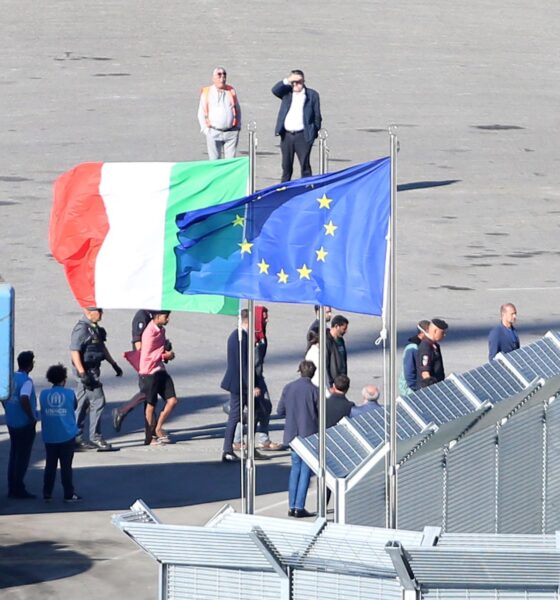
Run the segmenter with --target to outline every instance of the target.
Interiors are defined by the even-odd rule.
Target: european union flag
[[[265,301],[296,303],[316,303],[354,312],[378,315],[382,314],[390,209],[390,161],[388,157],[339,171],[273,186],[242,199],[178,215],[177,220],[179,245],[175,249],[177,264],[176,290],[185,294],[214,294]]]

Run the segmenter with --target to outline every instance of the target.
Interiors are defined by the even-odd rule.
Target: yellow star
[[[248,243],[246,239],[242,242],[237,245],[240,246],[242,255],[246,252],[250,254],[251,253],[251,249],[254,244],[250,243]]]
[[[261,259],[261,262],[256,265],[259,267],[259,274],[265,273],[263,274],[268,274],[268,270],[270,266],[270,265],[265,262],[264,259]]]
[[[302,267],[300,269],[296,269],[300,275],[300,279],[306,279],[310,280],[310,273],[313,271],[307,267],[305,263],[304,263]]]
[[[321,249],[315,251],[317,255],[317,261],[320,261],[325,262],[325,259],[329,252],[325,251],[324,247],[319,248]]]
[[[232,220],[232,225],[235,226],[239,226],[243,227],[245,220],[245,218],[237,214],[233,222]]]
[[[316,200],[319,202],[319,208],[325,208],[330,209],[330,204],[333,200],[327,197],[325,193],[324,193],[322,197]]]
[[[326,231],[326,235],[330,235],[334,237],[335,230],[339,227],[337,226],[335,226],[332,222],[332,220],[328,222],[330,223],[324,225]]]
[[[279,283],[287,283],[288,279],[288,274],[284,272],[283,267],[281,270],[277,275],[279,279]]]

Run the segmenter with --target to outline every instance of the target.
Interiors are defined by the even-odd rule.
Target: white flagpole
[[[255,385],[255,323],[254,302],[251,298],[248,302],[248,360],[247,364],[248,370],[247,409],[247,458],[245,462],[245,491],[246,504],[244,512],[248,514],[254,514],[256,489],[254,451],[255,453],[255,399],[254,395]],[[249,142],[249,194],[254,194],[256,185],[255,169],[256,155],[256,123],[252,121],[248,124]],[[247,220],[244,225],[247,226]]]
[[[319,311],[319,367],[318,371],[319,389],[319,464],[317,484],[318,494],[318,516],[322,518],[326,518],[327,511],[326,494],[326,332],[325,309],[321,304]],[[319,130],[319,164],[320,174],[325,174],[327,171],[327,155],[328,149],[326,143],[328,132],[324,129]]]
[[[391,191],[390,196],[391,200],[390,233],[390,275],[389,279],[390,287],[389,320],[390,360],[389,375],[390,409],[389,471],[388,478],[389,528],[397,529],[397,436],[396,431],[397,407],[396,402],[398,393],[396,361],[397,357],[397,326],[396,311],[397,289],[397,259],[396,255],[397,243],[397,205],[396,201],[397,191],[397,160],[398,144],[395,125],[389,126],[391,170]]]

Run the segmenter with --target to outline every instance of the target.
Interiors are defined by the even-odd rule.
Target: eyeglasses
[[[299,81],[295,81],[291,82],[292,87],[293,86],[298,85],[303,85],[304,81],[302,80],[297,80]]]
[[[222,77],[221,76],[225,77],[226,75],[226,73],[224,72],[218,72],[217,71],[216,76]]]

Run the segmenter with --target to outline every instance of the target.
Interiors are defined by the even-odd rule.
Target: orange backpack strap
[[[205,121],[207,127],[210,127],[209,117],[209,110],[208,106],[209,104],[208,99],[210,86],[206,86],[201,89],[202,103],[203,113]]]

